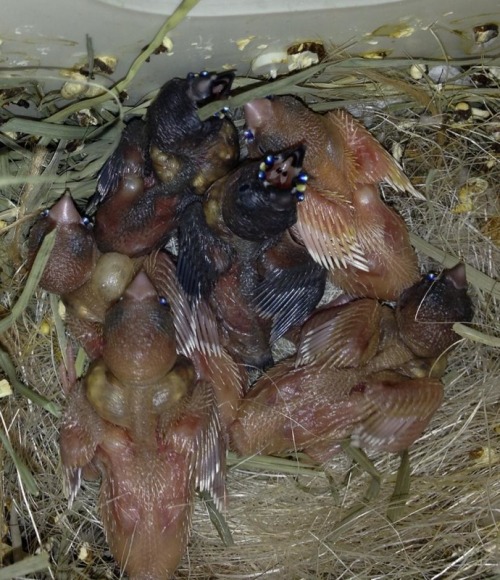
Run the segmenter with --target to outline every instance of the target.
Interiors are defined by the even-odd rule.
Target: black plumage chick
[[[239,157],[237,130],[227,117],[212,117],[203,122],[199,119],[197,111],[199,104],[228,95],[234,73],[213,74],[202,73],[182,79],[173,79],[165,84],[150,107],[145,120],[134,119],[127,125],[117,148],[101,170],[95,195],[89,204],[89,212],[97,208],[95,235],[101,251],[117,251],[130,256],[144,255],[165,243],[176,229],[180,215],[193,196],[203,193],[210,184],[233,168]]]
[[[181,226],[178,273],[182,285],[190,296],[209,298],[219,320],[224,343],[229,351],[237,360],[256,367],[266,367],[273,363],[269,346],[292,326],[300,323],[316,305],[324,291],[325,273],[293,239],[288,231],[297,220],[297,203],[303,199],[307,176],[302,170],[304,147],[300,146],[267,157],[263,160],[244,164],[225,178],[218,181],[210,188],[203,203],[193,204],[186,212],[186,219]]]
[[[306,179],[301,170],[304,153],[304,148],[300,147],[290,152],[285,152],[278,155],[269,155],[259,165],[258,172],[255,164],[245,165],[226,180],[221,201],[222,216],[225,224],[233,234],[245,240],[264,241],[281,233],[295,224],[297,217],[297,202],[301,197],[294,180]]]

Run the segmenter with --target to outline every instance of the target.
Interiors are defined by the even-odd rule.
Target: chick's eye
[[[168,302],[167,298],[163,296],[160,296],[159,299],[159,303],[163,306],[168,306],[169,303]]]
[[[48,217],[49,213],[49,209],[43,209],[45,210],[41,211],[40,215],[43,219],[44,218]]]
[[[93,227],[93,224],[91,220],[88,216],[83,216],[82,219],[82,224],[89,229]]]
[[[437,277],[438,276],[436,272],[431,271],[425,275],[425,280],[431,282],[435,281]]]

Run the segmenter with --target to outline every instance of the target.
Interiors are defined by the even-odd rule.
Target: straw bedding
[[[192,539],[176,577],[193,579],[228,578],[488,578],[500,574],[500,383],[499,331],[500,206],[497,187],[500,180],[500,69],[469,60],[457,78],[442,82],[432,80],[432,68],[417,81],[409,73],[411,61],[364,61],[337,56],[316,69],[269,84],[239,78],[239,85],[263,92],[296,93],[319,110],[342,106],[357,115],[398,159],[425,200],[383,191],[386,201],[396,207],[406,220],[423,269],[453,265],[459,258],[466,263],[475,310],[474,333],[462,339],[451,355],[445,380],[445,401],[421,439],[410,448],[408,472],[406,460],[386,454],[374,455],[358,468],[346,452],[324,467],[310,465],[301,457],[286,459],[229,457],[228,508],[222,515],[222,527],[235,544],[226,546],[210,519],[203,499],[195,506]],[[16,391],[0,400],[1,461],[0,496],[0,555],[4,565],[16,562],[27,567],[2,578],[116,578],[120,575],[109,552],[96,509],[98,483],[85,483],[71,511],[63,494],[58,445],[58,412],[65,405],[59,376],[65,337],[56,299],[37,289],[17,319],[1,336],[3,374]],[[1,199],[0,213],[1,311],[7,317],[27,281],[22,266],[22,244],[32,217],[55,201],[67,187],[81,204],[92,193],[100,164],[113,148],[124,115],[144,113],[146,102],[133,109],[110,99],[81,117],[66,116],[59,135],[52,135],[42,121],[53,120],[54,106],[41,106],[27,84],[21,98],[38,105],[43,117],[28,127],[14,124],[24,111],[15,105],[3,110],[15,113],[0,133]],[[19,393],[17,380],[52,403],[48,405]],[[12,106],[20,97],[1,90],[1,98]]]

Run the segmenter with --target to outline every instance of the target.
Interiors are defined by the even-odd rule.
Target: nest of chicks
[[[191,536],[174,575],[180,578],[340,578],[489,577],[498,571],[498,517],[500,506],[498,447],[498,287],[500,212],[496,187],[498,180],[499,91],[498,69],[470,61],[450,75],[452,63],[411,70],[409,61],[377,63],[345,58],[326,61],[314,68],[270,83],[237,78],[232,121],[217,114],[226,101],[204,102],[227,96],[232,74],[203,74],[182,79],[184,96],[197,92],[193,122],[217,127],[213,144],[208,133],[193,144],[205,150],[193,172],[177,164],[185,152],[179,144],[187,125],[161,127],[162,97],[130,109],[111,102],[67,118],[66,133],[55,139],[46,120],[14,140],[3,132],[2,284],[3,326],[1,359],[6,396],[2,400],[2,560],[10,577],[118,578],[121,549],[108,515],[98,509],[100,481],[84,480],[71,462],[83,443],[71,446],[71,425],[85,424],[86,406],[75,377],[89,375],[88,358],[94,359],[86,397],[113,425],[128,421],[119,405],[102,403],[106,372],[133,390],[134,355],[125,356],[129,338],[113,336],[115,326],[146,300],[150,319],[162,319],[158,293],[170,303],[181,357],[167,363],[181,399],[189,391],[190,402],[164,424],[190,433],[180,449],[191,457],[180,471],[197,473],[198,497],[186,496],[194,507]],[[269,207],[246,222],[247,207],[223,205],[225,190],[273,196],[273,210],[284,219],[274,236],[296,224],[296,216],[308,201],[317,173],[303,161],[312,148],[264,145],[259,153],[259,115],[283,100],[256,102],[254,98],[269,94],[298,95],[317,113],[335,109],[343,134],[369,139],[344,109],[359,119],[404,168],[404,172],[373,142],[374,182],[379,183],[386,204],[399,212],[411,233],[396,235],[384,263],[394,266],[380,276],[391,287],[372,285],[368,295],[392,302],[424,272],[463,265],[451,275],[453,289],[465,290],[464,269],[475,314],[472,327],[456,323],[447,366],[419,365],[434,354],[419,354],[418,373],[425,378],[431,402],[423,423],[393,445],[386,429],[357,431],[358,444],[380,442],[367,455],[347,441],[351,431],[333,439],[339,448],[301,445],[298,453],[256,454],[271,437],[261,416],[249,421],[227,459],[227,475],[217,467],[223,460],[233,394],[224,391],[224,377],[251,367],[249,383],[260,379],[261,391],[280,382],[272,363],[290,356],[298,346],[302,364],[320,360],[315,375],[320,376],[327,362],[291,331],[308,317],[320,298],[327,304],[344,290],[361,296],[352,275],[369,270],[363,262],[373,238],[361,250],[339,225],[338,263],[322,263],[320,250],[309,259],[293,246],[293,272],[267,282],[265,296],[279,296],[271,305],[264,298],[251,305],[264,319],[261,334],[274,337],[271,351],[263,338],[233,349],[229,363],[221,353],[236,340],[227,327],[228,343],[218,344],[218,326],[200,304],[218,288],[214,268],[244,252],[229,236],[248,237],[255,224],[269,232]],[[54,239],[44,222],[61,220],[99,240],[99,251],[133,255],[113,267],[132,285],[118,304],[121,309],[102,331],[95,318],[83,320],[88,298],[72,288],[57,286],[73,268],[61,259],[51,282],[43,274]],[[190,185],[191,198],[175,199],[175,211],[152,202],[123,227],[120,205],[112,207],[112,197],[134,195],[138,186],[149,190],[177,179]],[[168,261],[150,254],[156,219],[167,216],[188,215],[187,221],[173,221],[164,240],[178,257]],[[211,382],[220,371],[222,400],[192,390],[189,358],[194,360],[198,377]],[[371,300],[356,332],[369,344],[367,319],[386,317],[388,307]],[[62,246],[86,257],[94,270],[98,251],[85,241],[75,245],[71,234]],[[353,274],[325,286],[324,267]],[[406,263],[408,239],[419,258],[405,272],[396,260]],[[258,160],[239,165],[237,179],[231,180],[239,150]],[[173,327],[164,322],[149,347],[172,335]],[[357,375],[348,393],[363,396],[368,387]],[[453,314],[451,322],[468,322],[468,305]],[[80,218],[85,208],[95,213],[93,230]],[[348,316],[341,330],[351,337],[356,319]],[[240,105],[251,101],[258,105],[246,110],[246,136]],[[209,184],[219,182],[204,204],[199,201]],[[141,577],[126,558],[120,563],[127,573]],[[259,256],[276,247],[259,240]],[[143,332],[136,320],[136,332],[126,332],[132,343]],[[105,349],[119,341],[117,361]],[[67,437],[61,460],[59,437],[65,428]],[[454,295],[444,301],[448,310],[461,301]],[[122,441],[105,426],[106,441]],[[223,306],[228,294],[219,290],[217,301]],[[81,130],[91,116],[96,128]],[[219,407],[219,421],[212,421],[214,405]],[[206,425],[196,431],[191,417]],[[184,504],[184,520],[188,522],[190,506]],[[147,163],[155,169],[147,175],[142,170]],[[102,417],[91,417],[91,431]],[[360,345],[356,355],[369,357]],[[295,237],[308,237],[305,227]],[[168,91],[169,108],[176,98]],[[196,444],[210,452],[196,453]],[[121,123],[125,114],[136,120]],[[390,369],[408,364],[399,360]],[[164,144],[173,135],[172,148]]]

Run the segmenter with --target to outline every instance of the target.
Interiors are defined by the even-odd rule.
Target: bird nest
[[[455,62],[416,62],[409,60],[365,60],[334,53],[314,67],[273,81],[237,77],[231,105],[238,125],[238,106],[253,97],[276,93],[298,95],[320,112],[343,106],[360,119],[397,159],[425,200],[383,189],[384,198],[404,216],[423,269],[449,267],[461,259],[466,265],[475,312],[473,327],[455,326],[462,338],[451,355],[445,379],[445,400],[422,437],[402,457],[384,453],[366,456],[348,447],[326,466],[311,465],[301,456],[288,458],[228,456],[228,508],[220,515],[205,496],[196,501],[191,541],[176,577],[193,579],[220,578],[486,578],[500,573],[500,458],[499,331],[500,207],[497,186],[500,181],[500,70],[484,59]],[[0,436],[1,485],[0,562],[11,567],[0,571],[0,578],[117,578],[120,573],[109,551],[97,510],[98,484],[85,482],[71,510],[63,493],[58,441],[59,416],[65,403],[59,373],[67,340],[57,298],[36,288],[36,268],[28,278],[22,266],[23,243],[32,219],[67,189],[82,206],[95,189],[97,171],[113,149],[127,115],[144,115],[149,99],[127,107],[118,98],[144,60],[159,46],[165,27],[136,62],[118,89],[80,101],[63,101],[59,92],[42,95],[35,81],[0,78],[0,99],[2,103],[0,228],[1,306],[0,365],[3,369]],[[21,106],[36,107],[40,119],[27,118]],[[199,113],[206,116],[214,112],[208,106]]]

